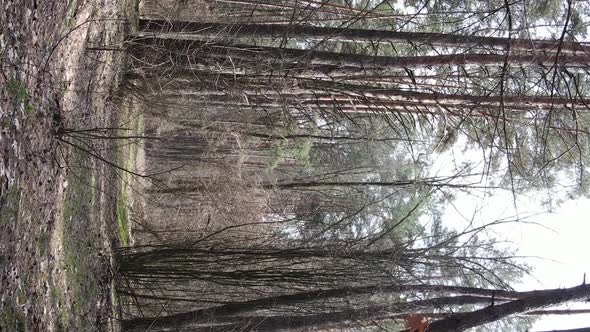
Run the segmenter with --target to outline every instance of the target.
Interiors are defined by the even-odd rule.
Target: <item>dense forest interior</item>
[[[142,1],[137,29],[129,38],[124,105],[142,129],[133,169],[145,177],[130,181],[130,243],[117,252],[125,330],[240,331],[358,330],[377,331],[460,331],[471,328],[498,331],[525,331],[537,317],[551,313],[543,308],[589,296],[590,286],[584,284],[567,289],[518,293],[511,287],[531,271],[526,262],[514,255],[515,249],[485,232],[506,220],[483,224],[473,220],[461,228],[445,219],[445,209],[459,204],[457,197],[510,193],[509,205],[517,205],[527,195],[538,195],[548,209],[588,193],[588,65],[590,45],[585,44],[587,3],[572,1],[361,1],[339,0],[307,1],[226,0],[158,1]],[[436,160],[455,152],[454,163],[441,165]]]
[[[525,260],[515,256],[515,249],[485,231],[500,223],[519,222],[519,217],[487,223],[472,220],[464,227],[445,219],[445,209],[460,205],[458,197],[506,194],[515,210],[524,196],[535,195],[550,209],[588,193],[588,69],[590,44],[585,44],[587,3],[572,1],[361,1],[339,0],[307,1],[226,0],[156,1],[140,2],[137,30],[129,37],[124,104],[131,120],[141,126],[133,153],[133,171],[144,175],[129,180],[129,244],[117,251],[124,330],[241,331],[363,330],[370,331],[457,331],[465,330],[526,331],[538,316],[552,314],[545,308],[589,296],[590,286],[527,292],[514,291],[512,286],[532,271]],[[437,160],[455,153],[454,162],[441,165]]]
[[[0,122],[11,125],[0,137],[2,151],[40,150],[24,158],[15,152],[0,162],[0,254],[1,289],[0,331],[93,331],[186,331],[209,332],[284,331],[367,331],[373,332],[534,331],[534,322],[551,316],[588,314],[590,309],[565,309],[560,305],[590,300],[590,286],[582,274],[578,284],[561,288],[523,291],[515,288],[527,277],[543,278],[502,232],[516,224],[537,223],[525,208],[535,204],[550,212],[572,200],[589,197],[590,125],[590,45],[587,41],[590,3],[580,0],[137,0],[110,12],[99,5],[110,1],[86,0],[59,8],[70,14],[63,36],[55,28],[55,44],[28,69],[39,73],[40,81],[8,78],[16,60],[4,50],[9,33],[0,35],[1,82],[10,82],[1,91],[19,112],[0,112]],[[502,207],[513,215],[490,221],[465,208],[473,200],[485,201],[504,196]],[[47,146],[23,135],[24,149],[8,142],[19,133],[21,116],[25,124],[44,119]],[[44,177],[28,170],[36,166],[40,154],[52,175],[42,201],[32,194],[36,187],[16,188]],[[23,214],[26,209],[43,211],[37,228],[26,229]],[[76,39],[85,51],[78,57],[67,52]],[[29,86],[53,92],[38,101]],[[88,69],[85,77],[74,75],[73,66]],[[30,254],[36,258],[27,262],[17,257]],[[463,217],[449,219],[449,210]],[[62,68],[52,63],[66,58]],[[31,274],[22,273],[31,264]]]

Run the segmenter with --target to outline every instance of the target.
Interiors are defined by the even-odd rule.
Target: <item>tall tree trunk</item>
[[[454,286],[418,284],[416,285],[401,285],[379,286],[347,287],[296,293],[222,305],[168,316],[139,318],[123,321],[123,327],[130,329],[150,326],[154,327],[179,326],[217,321],[227,323],[230,316],[283,305],[292,305],[303,304],[307,302],[344,298],[351,296],[377,293],[398,293],[407,292],[460,294],[464,295],[452,297],[444,297],[415,301],[405,304],[394,306],[395,312],[385,307],[378,310],[374,308],[371,318],[379,319],[380,315],[390,318],[400,317],[407,314],[399,311],[410,310],[415,307],[425,308],[435,306],[490,303],[493,298],[502,301],[538,295],[540,291],[522,292]],[[307,323],[297,321],[296,317],[290,317],[286,320],[298,325],[309,324],[318,324],[322,325],[336,323],[343,317],[361,317],[365,311],[347,311],[345,312],[337,312],[332,315],[324,314],[311,318],[307,317]],[[552,311],[543,312],[533,311],[526,315],[547,314],[553,314]],[[255,320],[260,322],[268,319],[268,317],[259,317]],[[267,327],[275,326],[277,317]],[[563,314],[559,310],[556,314]],[[305,317],[299,317],[300,321]]]
[[[483,185],[468,183],[450,183],[450,179],[424,179],[406,180],[384,181],[311,181],[272,183],[262,184],[260,187],[264,189],[298,189],[303,190],[307,189],[333,187],[331,188],[360,187],[395,187],[418,186],[437,188],[483,188]],[[192,186],[174,187],[158,188],[154,191],[161,194],[176,194],[196,192],[204,190],[203,186],[196,185]],[[490,188],[488,185],[484,188]]]
[[[288,302],[284,302],[278,297],[280,302],[276,303],[269,302],[270,298],[264,301],[266,306],[259,306],[262,301],[256,300],[230,304],[167,316],[141,318],[123,321],[122,325],[125,330],[147,328],[177,328],[200,324],[217,324],[232,323],[238,326],[253,326],[258,331],[274,331],[291,328],[315,327],[342,323],[348,321],[366,321],[372,319],[378,319],[382,317],[401,312],[409,313],[417,308],[437,308],[455,305],[480,304],[490,303],[491,298],[487,297],[465,295],[467,296],[444,297],[398,303],[390,305],[377,305],[354,309],[349,309],[312,315],[292,315],[258,316],[236,315],[254,311],[258,309],[278,307],[282,304],[296,305],[303,303],[294,297]],[[312,300],[316,301],[324,298],[308,299],[308,301]]]
[[[590,332],[590,327],[587,327],[583,328],[565,329],[558,330],[542,331],[538,331],[541,332]]]
[[[590,314],[590,309],[567,309],[559,310],[561,309],[556,309],[554,310],[536,310],[527,312],[526,315],[567,315],[586,314]]]
[[[214,103],[239,103],[243,106],[274,106],[279,107],[290,106],[319,107],[328,109],[336,107],[369,108],[389,108],[393,110],[404,107],[408,108],[417,107],[450,107],[468,109],[470,114],[475,110],[488,109],[498,109],[501,102],[507,110],[531,111],[532,106],[546,107],[566,107],[579,109],[587,108],[581,100],[540,95],[534,95],[512,96],[438,93],[439,92],[421,92],[396,89],[372,88],[365,85],[336,83],[327,81],[307,86],[303,84],[303,88],[295,88],[280,90],[265,89],[251,90],[244,90],[237,93],[221,90],[192,91],[186,88],[187,83],[180,81],[170,81],[159,93],[168,96],[178,95],[187,96],[193,95],[203,102]]]
[[[461,184],[449,183],[450,178],[443,179],[433,179],[411,180],[381,181],[321,181],[299,182],[289,182],[274,184],[267,184],[262,187],[269,189],[275,188],[286,189],[297,189],[325,187],[399,187],[415,185],[420,186],[442,188],[476,188],[478,185],[470,184]]]
[[[269,72],[277,70],[309,70],[313,69],[325,72],[340,69],[356,69],[370,72],[374,70],[416,68],[449,65],[461,66],[466,65],[495,65],[502,64],[506,61],[511,64],[535,64],[545,66],[551,66],[555,64],[566,66],[582,66],[590,62],[590,56],[569,54],[549,55],[541,53],[531,54],[497,54],[477,53],[451,54],[428,56],[380,56],[274,47],[254,46],[249,45],[217,44],[213,42],[204,43],[193,41],[158,38],[146,38],[133,42],[131,50],[135,56],[141,57],[156,65],[180,68],[200,63],[211,67],[231,58],[232,62],[226,64],[242,70],[249,68],[253,73],[259,67]]]
[[[420,43],[451,46],[479,46],[505,48],[509,45],[512,50],[556,51],[560,41],[493,37],[436,33],[406,32],[381,30],[323,27],[305,25],[249,24],[234,24],[167,21],[168,20],[139,20],[139,31],[160,37],[160,33],[176,33],[173,38],[182,39],[186,36],[196,36],[208,40],[230,39],[234,37],[274,37],[297,38],[324,40],[353,41],[395,43]],[[565,41],[561,45],[561,52],[571,52],[590,53],[590,47],[581,43]]]
[[[527,312],[549,306],[560,304],[571,301],[588,298],[590,295],[590,285],[582,285],[564,289],[556,289],[536,291],[533,295],[499,305],[491,306],[482,309],[467,313],[456,314],[444,319],[432,322],[428,330],[430,332],[452,332],[461,331],[498,320],[510,315]]]

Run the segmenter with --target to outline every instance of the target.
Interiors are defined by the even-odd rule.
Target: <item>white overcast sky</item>
[[[565,203],[553,213],[544,213],[533,216],[527,219],[540,225],[514,223],[495,228],[498,237],[504,237],[512,241],[519,251],[520,255],[531,257],[525,261],[534,267],[533,277],[526,277],[521,284],[513,286],[522,291],[548,288],[571,287],[582,283],[584,273],[588,272],[587,280],[590,284],[590,261],[587,256],[590,251],[590,199],[580,199]],[[512,216],[506,213],[510,211],[511,197],[503,197],[487,198],[488,202],[466,201],[457,201],[456,207],[462,211],[464,216],[477,204],[481,210],[476,214],[481,222]],[[583,315],[557,316],[546,316],[541,318],[535,323],[533,331],[544,331],[558,329],[590,327],[590,314]],[[590,308],[590,303],[579,303],[574,305],[565,305],[564,308]],[[446,215],[451,218],[460,218],[455,211],[449,210]]]
[[[590,284],[590,261],[588,257],[590,250],[590,200],[585,198],[564,203],[554,214],[546,214],[537,216],[531,219],[551,229],[544,229],[540,227],[523,225],[515,226],[514,234],[510,234],[519,246],[520,253],[527,256],[540,256],[547,260],[535,259],[528,260],[535,268],[534,274],[538,281],[528,277],[522,284],[521,289],[571,287],[582,283],[584,273],[588,273],[587,279]],[[542,317],[535,325],[533,331],[538,331],[573,328],[590,327],[590,314],[580,315]],[[577,303],[579,304],[563,306],[573,308],[590,308],[590,303]]]
[[[517,200],[518,216],[531,223],[513,223],[496,226],[490,230],[492,237],[506,239],[514,243],[519,255],[530,256],[525,261],[534,268],[533,277],[525,277],[521,284],[513,285],[518,291],[575,286],[582,283],[584,273],[588,272],[587,280],[590,284],[590,260],[588,256],[590,249],[590,199],[578,199],[565,202],[551,213],[547,213],[539,202],[541,198],[530,195],[526,197],[522,196]],[[447,208],[444,219],[447,225],[455,225],[459,229],[473,218],[479,225],[497,220],[514,218],[516,214],[512,195],[508,192],[499,192],[492,196],[458,194],[452,207]],[[481,159],[481,152],[474,151],[468,152],[463,151],[463,142],[457,142],[455,148],[435,157],[432,166],[432,175],[447,175],[453,172],[450,168],[466,159],[478,163]],[[590,327],[590,314],[558,316],[544,316],[535,323],[532,332],[571,328]],[[564,308],[590,308],[590,303],[567,304]]]

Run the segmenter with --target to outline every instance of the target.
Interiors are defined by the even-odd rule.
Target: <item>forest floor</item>
[[[120,188],[117,174],[110,165],[99,160],[98,156],[113,161],[119,154],[113,140],[98,139],[89,135],[63,134],[67,130],[76,130],[83,134],[89,129],[116,126],[118,119],[116,98],[124,52],[118,52],[129,27],[124,20],[132,12],[134,4],[125,0],[79,0],[57,1],[25,0],[0,0],[0,264],[0,331],[116,331],[117,300],[113,292],[113,249],[122,238],[117,221],[124,224],[126,213],[116,206]]]

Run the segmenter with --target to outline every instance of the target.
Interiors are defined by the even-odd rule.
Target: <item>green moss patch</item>
[[[2,330],[11,331],[17,332],[26,331],[26,318],[23,311],[18,308],[14,304],[10,303],[5,303],[3,307],[0,310],[0,327]]]

